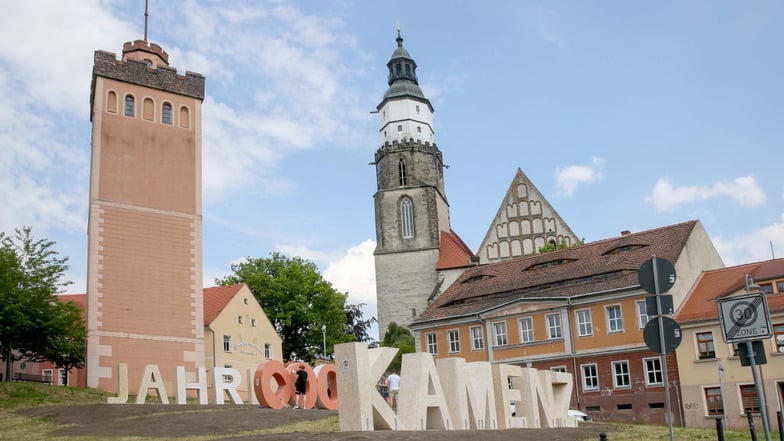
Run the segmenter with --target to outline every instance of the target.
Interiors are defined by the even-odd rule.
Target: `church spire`
[[[400,80],[413,82],[416,85],[418,85],[418,80],[416,76],[416,63],[411,57],[407,50],[403,46],[403,39],[398,25],[396,43],[397,41],[397,47],[393,53],[390,60],[387,64],[389,71],[388,83],[390,86],[395,82]]]

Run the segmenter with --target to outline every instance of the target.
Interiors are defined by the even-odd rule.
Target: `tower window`
[[[117,113],[117,95],[115,91],[109,91],[108,93],[107,108],[107,112],[113,113]]]
[[[171,125],[172,123],[172,107],[170,103],[163,103],[162,108],[162,123]]]
[[[135,114],[135,101],[133,96],[131,95],[126,95],[125,100],[125,116],[128,116],[133,117]]]
[[[397,127],[397,131],[400,132],[402,132],[403,127],[401,126],[403,125],[398,125]]]
[[[416,113],[419,114],[420,112],[420,108],[418,104],[416,107]]]
[[[421,127],[419,126],[417,126],[417,132],[420,133],[421,133]]]
[[[401,233],[403,238],[414,238],[413,210],[413,204],[410,198],[404,197],[401,202],[400,205]]]
[[[402,186],[406,186],[407,184],[407,176],[405,160],[401,157],[398,162],[399,181],[399,185]]]

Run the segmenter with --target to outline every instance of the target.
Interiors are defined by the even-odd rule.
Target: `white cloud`
[[[750,232],[730,238],[718,237],[712,237],[712,240],[724,262],[726,266],[731,266],[751,262],[768,260],[774,257],[784,257],[784,212],[780,217],[779,221]]]
[[[591,165],[570,165],[556,168],[555,177],[559,187],[567,196],[572,196],[580,185],[591,184],[599,181],[603,179],[603,170],[605,159],[597,157],[591,157]]]
[[[748,175],[736,178],[730,181],[721,181],[705,186],[691,186],[675,187],[669,178],[665,177],[660,178],[656,183],[648,201],[652,202],[657,212],[666,212],[674,210],[676,206],[697,201],[725,196],[734,199],[740,206],[749,207],[761,205],[766,201],[766,195],[758,185],[755,176]]]

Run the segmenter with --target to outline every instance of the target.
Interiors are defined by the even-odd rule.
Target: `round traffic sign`
[[[641,266],[638,275],[638,280],[641,286],[646,292],[654,294],[666,293],[674,284],[676,280],[676,273],[672,263],[665,259],[655,257],[645,261]],[[654,278],[654,267],[653,269],[654,258],[656,262],[656,278]],[[656,282],[658,282],[658,293],[656,289]]]
[[[646,325],[643,332],[644,341],[651,351],[663,354],[673,352],[680,344],[682,340],[682,332],[679,324],[672,319],[668,317],[661,316],[661,317],[651,319]],[[662,351],[659,329],[659,320],[661,318],[664,331],[664,351]]]

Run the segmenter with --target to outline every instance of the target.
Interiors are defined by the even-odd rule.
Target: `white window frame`
[[[562,366],[554,366],[550,367],[550,371],[553,372],[561,372],[566,373],[567,371],[567,369],[565,365],[560,365]]]
[[[449,348],[449,353],[460,353],[460,346],[459,329],[454,329],[447,331],[447,336]]]
[[[623,322],[623,313],[622,308],[620,304],[614,304],[612,305],[606,305],[605,310],[607,322],[607,333],[619,333],[624,331]],[[611,311],[617,309],[617,317],[613,317]]]
[[[520,333],[520,343],[529,343],[535,341],[533,324],[533,317],[523,317],[518,320],[519,327]],[[524,328],[524,323],[528,325]]]
[[[264,358],[268,360],[272,358],[272,345],[268,343],[265,343],[264,346]]]
[[[647,313],[647,306],[645,300],[641,300],[636,302],[637,315],[638,321],[638,325],[640,329],[644,329],[651,317]]]
[[[42,372],[42,379],[46,382],[50,384],[53,384],[53,369],[44,369],[40,372]]]
[[[414,223],[413,202],[410,197],[406,196],[401,199],[400,204],[400,212],[401,234],[403,238],[408,239],[413,238],[415,234],[414,229]]]
[[[472,345],[472,350],[476,351],[484,349],[483,328],[482,326],[472,326],[470,329]]]
[[[558,339],[563,337],[563,334],[561,320],[561,315],[559,311],[558,313],[548,314],[544,317],[547,325],[548,339]],[[557,323],[553,323],[552,319],[556,319]]]
[[[581,373],[582,386],[584,391],[599,391],[599,382],[598,367],[596,363],[589,363],[580,365]],[[587,380],[590,378],[594,379],[595,385],[589,385]],[[590,375],[586,375],[586,367],[593,371]]]
[[[68,373],[65,369],[61,368],[57,368],[58,374],[58,380],[57,385],[62,386],[67,386],[68,384]]]
[[[663,375],[661,357],[649,357],[642,360],[646,386],[663,386]],[[660,379],[658,382],[651,382],[650,379],[651,374],[657,372]],[[649,369],[648,362],[658,362],[658,367],[653,369]]]
[[[437,337],[435,333],[428,333],[424,335],[426,336],[426,340],[427,352],[433,355],[437,355],[438,351]]]
[[[613,382],[614,388],[619,389],[627,389],[631,388],[631,381],[630,368],[628,360],[620,360],[618,361],[614,361],[611,363]],[[618,372],[617,367],[625,367],[625,371]],[[623,382],[619,382],[619,378],[625,378],[625,385]]]
[[[588,308],[575,311],[575,320],[577,323],[578,333],[578,337],[592,336],[593,334],[592,318],[591,309]],[[587,321],[583,321],[586,317],[583,316],[587,316]]]
[[[223,349],[224,353],[231,353],[231,336],[229,335],[224,335],[223,338]]]
[[[493,327],[495,344],[497,346],[504,346],[508,345],[507,333],[506,326],[506,321],[492,322]]]

